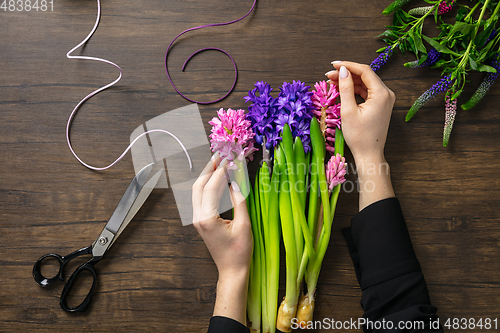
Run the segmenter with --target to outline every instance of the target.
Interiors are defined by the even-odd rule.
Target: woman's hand
[[[218,269],[219,277],[216,302],[214,310],[214,316],[225,316],[246,324],[246,305],[249,268],[253,249],[253,240],[250,221],[245,198],[234,181],[230,187],[230,195],[234,210],[234,220],[225,220],[220,217],[218,210],[220,201],[227,184],[226,175],[227,159],[221,160],[218,154],[215,154],[194,184],[192,189],[193,209],[193,224],[203,239]]]
[[[341,102],[341,109],[342,127],[345,140],[349,147],[356,161],[365,159],[378,158],[383,157],[387,133],[394,103],[396,98],[394,93],[386,86],[375,72],[367,65],[350,62],[341,62],[332,64],[338,71],[331,72],[328,76],[331,81],[339,87]],[[364,103],[358,104],[355,98],[355,93],[364,99]]]
[[[359,204],[360,210],[372,203],[390,197],[394,197],[389,171],[389,166],[385,160],[384,149],[390,120],[395,99],[395,95],[382,81],[368,65],[342,61],[332,63],[337,70],[327,73],[328,78],[339,87],[341,103],[341,109],[342,129],[345,140],[351,151],[355,160],[360,184],[360,200]],[[356,102],[355,93],[365,100],[360,105]]]

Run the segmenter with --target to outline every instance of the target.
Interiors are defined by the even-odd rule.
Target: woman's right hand
[[[384,157],[384,149],[390,120],[395,99],[395,95],[382,81],[369,66],[351,62],[333,62],[334,67],[339,70],[326,73],[330,80],[339,87],[341,103],[341,110],[342,130],[345,140],[351,151],[355,160],[358,178],[359,200],[359,211],[377,201],[395,196],[391,183],[389,166]],[[355,94],[359,95],[365,101],[359,105],[356,101]]]
[[[383,159],[386,139],[393,106],[396,98],[394,93],[386,86],[375,72],[367,65],[344,61],[331,63],[338,70],[327,73],[328,78],[339,87],[341,103],[341,111],[342,127],[345,140],[358,164],[368,161],[375,162]],[[364,99],[364,103],[357,104],[355,97],[355,93]]]

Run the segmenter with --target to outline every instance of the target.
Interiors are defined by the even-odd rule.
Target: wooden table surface
[[[85,313],[67,314],[58,305],[62,284],[44,290],[32,280],[32,266],[39,256],[52,251],[64,255],[93,241],[102,229],[134,174],[131,155],[109,170],[96,173],[80,165],[70,153],[65,140],[65,124],[72,109],[82,97],[118,76],[113,66],[92,62],[66,59],[65,54],[88,34],[96,18],[96,1],[54,0],[52,12],[0,12],[0,112],[1,118],[0,227],[0,332],[42,331],[53,332],[205,332],[213,309],[217,271],[203,242],[192,226],[182,226],[171,189],[156,190],[98,267],[99,283],[91,305]],[[378,73],[397,96],[386,147],[386,157],[391,166],[393,185],[402,205],[414,246],[425,274],[432,301],[443,321],[449,318],[500,318],[500,184],[499,88],[498,84],[474,110],[458,114],[448,149],[441,146],[444,111],[442,95],[425,105],[409,124],[403,119],[412,102],[440,77],[438,70],[403,68],[403,63],[414,59],[398,54]],[[223,48],[235,58],[239,71],[236,89],[223,102],[199,106],[207,133],[211,130],[208,122],[220,107],[245,108],[243,98],[258,80],[268,81],[277,91],[283,81],[302,80],[310,84],[323,79],[333,60],[350,60],[369,64],[383,43],[375,38],[392,19],[381,15],[381,10],[391,1],[331,0],[262,0],[247,19],[230,26],[204,29],[182,36],[171,51],[168,65],[179,89],[195,99],[206,101],[222,96],[232,83],[234,69],[224,54],[212,50],[194,57],[183,74],[179,67],[190,54],[203,46]],[[181,31],[199,25],[231,20],[243,16],[251,6],[252,0],[121,1],[113,0],[103,2],[101,25],[81,54],[102,57],[120,64],[125,74],[118,85],[85,103],[70,130],[75,149],[85,162],[102,167],[115,159],[128,144],[131,131],[149,119],[189,103],[175,92],[164,73],[164,54],[169,43]],[[332,318],[343,320],[361,317],[360,291],[340,228],[347,226],[357,210],[357,192],[342,192],[336,214],[334,231],[319,280],[315,319]],[[470,76],[477,86],[482,76]]]

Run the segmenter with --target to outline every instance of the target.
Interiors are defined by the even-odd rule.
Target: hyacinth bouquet
[[[271,85],[258,81],[245,98],[245,102],[250,103],[247,114],[242,110],[219,110],[218,115],[210,123],[212,127],[212,149],[230,160],[230,168],[242,189],[247,186],[247,204],[252,223],[252,230],[254,238],[254,250],[251,263],[247,311],[249,328],[255,332],[291,331],[293,317],[304,322],[313,318],[316,286],[322,262],[329,243],[333,218],[341,184],[345,181],[346,166],[343,154],[344,141],[340,127],[340,104],[336,103],[339,95],[336,86],[322,82],[317,83],[312,91],[302,81],[284,82],[277,96],[273,98]],[[243,173],[245,159],[251,159],[256,149],[258,145],[262,151],[263,161],[255,176],[254,186],[249,186],[248,178]],[[285,249],[286,277],[286,296],[278,307],[278,299],[281,238]],[[301,295],[304,280],[308,291]]]
[[[388,46],[379,49],[380,54],[370,65],[375,72],[387,63],[396,47],[404,53],[408,51],[415,53],[417,60],[405,63],[405,67],[412,68],[420,68],[425,67],[440,68],[442,72],[442,78],[418,98],[409,110],[405,121],[409,121],[426,102],[440,93],[445,93],[445,121],[443,135],[443,147],[448,145],[457,109],[457,100],[462,93],[467,82],[466,77],[469,71],[485,72],[486,76],[474,94],[460,107],[464,110],[468,110],[477,105],[489,90],[499,75],[500,66],[499,53],[500,36],[498,32],[500,1],[496,0],[489,0],[471,1],[466,4],[460,4],[453,0],[426,0],[429,6],[411,8],[407,11],[400,9],[412,0],[396,0],[382,12],[386,15],[394,13],[393,24],[383,33],[379,36]],[[431,38],[422,34],[423,22],[429,17],[433,17],[441,32],[437,37]],[[450,24],[443,21],[442,16],[450,12],[454,7],[458,7],[454,23]],[[424,43],[429,44],[429,51]]]

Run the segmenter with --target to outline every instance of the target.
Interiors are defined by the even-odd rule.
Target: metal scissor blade
[[[130,184],[125,193],[121,199],[112,215],[105,227],[108,230],[114,234],[116,234],[123,222],[126,218],[129,212],[140,193],[147,179],[153,168],[154,163],[151,163],[139,171]]]
[[[152,191],[155,187],[158,182],[160,177],[164,171],[164,169],[161,169],[154,175],[151,178],[142,188],[140,192],[120,227],[109,247],[111,247],[118,237],[140,209],[149,196]]]

